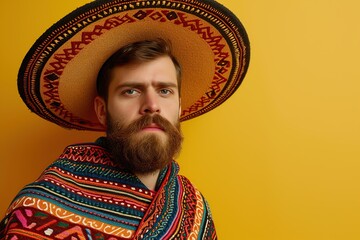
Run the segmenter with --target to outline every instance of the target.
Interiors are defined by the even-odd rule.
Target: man
[[[46,169],[37,180],[20,191],[10,206],[1,225],[1,237],[8,239],[212,239],[217,238],[209,207],[203,196],[185,177],[178,175],[179,167],[174,158],[180,151],[182,138],[179,121],[197,116],[214,108],[230,96],[240,84],[248,67],[249,49],[246,35],[237,19],[224,8],[216,3],[176,1],[165,1],[149,6],[150,1],[97,1],[75,11],[56,24],[38,40],[25,58],[19,73],[19,91],[24,101],[35,113],[59,125],[70,128],[106,131],[106,136],[91,144],[78,144],[67,147],[57,160]],[[226,27],[214,28],[220,21],[224,24],[233,23],[233,28]],[[210,20],[202,18],[206,13],[215,15]],[[222,11],[227,14],[225,18],[215,16]],[[194,70],[194,63],[202,67]],[[198,9],[194,13],[186,9]],[[194,56],[195,48],[200,56]]]
[[[157,40],[138,42],[125,46],[109,59],[101,69],[97,85],[99,94],[95,99],[95,109],[100,123],[107,127],[107,138],[99,139],[96,144],[70,146],[54,164],[50,166],[36,182],[28,186],[19,193],[19,201],[27,205],[37,202],[37,205],[50,204],[54,201],[59,204],[55,211],[64,212],[57,216],[49,209],[35,207],[30,216],[26,216],[30,210],[19,208],[8,220],[7,237],[17,236],[65,238],[71,236],[100,236],[107,239],[112,235],[122,238],[140,238],[155,237],[168,238],[185,234],[195,234],[201,229],[200,222],[206,225],[199,235],[209,240],[216,237],[215,231],[207,203],[187,179],[177,175],[178,165],[171,160],[179,150],[182,139],[179,126],[180,100],[179,92],[180,68],[176,60],[171,54],[170,49],[164,40]],[[72,223],[75,212],[79,212],[77,218],[86,218],[86,213],[107,219],[108,225],[91,219],[90,224],[69,225],[65,228],[58,226],[62,218]],[[98,158],[78,159],[80,155],[90,156],[89,154],[102,156]],[[18,224],[20,214],[27,218],[27,224]],[[104,161],[99,170],[97,164],[100,159]],[[65,218],[69,211],[67,208],[71,208],[71,218]],[[194,222],[189,225],[179,220]],[[197,215],[199,223],[197,227],[195,220]],[[113,221],[122,225],[109,224]],[[99,227],[88,227],[93,224]],[[141,222],[145,217],[147,222]],[[172,227],[165,227],[172,223]],[[149,211],[150,207],[156,208]],[[150,206],[149,201],[154,202]]]
[[[181,69],[179,64],[170,51],[170,48],[164,40],[157,39],[152,41],[137,42],[124,47],[114,54],[105,64],[100,71],[99,78],[97,83],[99,96],[95,97],[95,110],[100,123],[107,127],[107,136],[112,154],[117,159],[121,159],[121,165],[126,166],[130,171],[135,173],[150,189],[154,189],[159,170],[164,168],[180,149],[181,139],[179,120],[180,112],[180,99]]]

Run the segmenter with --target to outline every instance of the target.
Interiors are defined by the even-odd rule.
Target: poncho
[[[0,225],[0,239],[11,239],[216,239],[216,233],[210,211],[207,202],[198,190],[192,185],[188,179],[178,174],[179,168],[178,164],[174,161],[161,171],[157,183],[156,191],[151,191],[134,175],[124,170],[112,161],[111,156],[105,148],[95,143],[89,144],[80,144],[68,146],[57,160],[46,169],[36,181],[24,187],[14,199]]]

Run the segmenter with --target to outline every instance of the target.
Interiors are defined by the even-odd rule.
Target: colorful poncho
[[[11,239],[216,239],[216,233],[208,205],[202,195],[185,177],[178,175],[179,167],[174,161],[160,173],[156,191],[149,191],[135,175],[120,170],[111,159],[109,153],[102,147],[96,144],[70,145],[59,158],[42,173],[38,180],[21,190],[9,207],[7,213],[0,226],[0,239]]]

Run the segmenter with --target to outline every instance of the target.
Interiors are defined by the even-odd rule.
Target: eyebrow
[[[130,82],[128,83],[124,83],[117,86],[115,90],[117,90],[123,88],[130,88],[145,89],[147,84],[142,83]],[[177,83],[167,82],[156,82],[154,85],[159,88],[169,87],[174,88],[178,88],[178,87]]]

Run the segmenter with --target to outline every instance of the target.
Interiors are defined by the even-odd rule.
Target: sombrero
[[[217,107],[231,96],[240,85],[246,73],[249,64],[250,54],[249,42],[245,29],[235,15],[222,5],[212,0],[96,0],[81,7],[72,12],[53,25],[36,41],[23,60],[18,77],[18,90],[23,100],[30,109],[41,117],[66,128],[100,131],[104,130],[102,125],[98,121],[94,111],[93,100],[96,95],[96,80],[98,72],[104,62],[117,50],[126,44],[136,41],[157,38],[163,38],[171,42],[174,54],[182,67],[182,106],[181,121],[187,120],[203,114]]]

